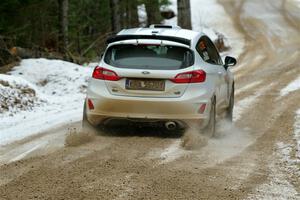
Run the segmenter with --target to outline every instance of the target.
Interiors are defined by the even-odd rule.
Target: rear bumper
[[[194,91],[187,92],[180,98],[151,98],[119,96],[112,95],[106,90],[102,90],[101,93],[88,89],[87,98],[93,102],[94,109],[89,109],[88,105],[86,104],[87,117],[89,122],[94,125],[102,124],[106,120],[111,118],[136,119],[147,121],[166,121],[170,120],[174,121],[178,120],[187,123],[190,121],[200,121],[198,120],[206,121],[209,119],[210,103],[211,96],[204,91],[195,93]],[[203,113],[200,108],[205,103],[205,109]]]

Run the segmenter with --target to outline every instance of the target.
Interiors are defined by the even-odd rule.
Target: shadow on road
[[[159,126],[153,126],[142,124],[135,125],[131,124],[130,125],[126,124],[128,125],[111,125],[99,128],[99,133],[97,134],[109,137],[146,137],[167,138],[179,138],[183,136],[184,132],[183,130],[179,130],[169,131],[164,128],[165,127]]]

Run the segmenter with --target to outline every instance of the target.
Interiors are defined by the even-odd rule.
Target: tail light
[[[181,84],[182,83],[198,83],[205,82],[206,78],[206,72],[202,70],[196,70],[194,71],[181,73],[177,75],[176,76],[175,78],[171,79],[172,82]]]
[[[201,106],[200,106],[198,111],[201,115],[202,114],[204,113],[206,108],[206,104],[204,103],[205,104],[201,104]]]
[[[97,79],[113,81],[117,81],[121,79],[122,78],[118,76],[114,71],[110,70],[97,66],[94,70],[92,76],[93,78]]]
[[[88,106],[90,110],[93,110],[94,108],[93,101],[92,103],[91,99],[88,99]]]

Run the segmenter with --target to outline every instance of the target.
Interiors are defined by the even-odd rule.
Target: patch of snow
[[[277,149],[279,150],[281,163],[283,163],[286,171],[289,173],[296,174],[300,177],[300,172],[299,168],[300,160],[298,156],[298,158],[293,156],[292,153],[295,146],[291,144],[286,144],[282,142],[278,142],[280,143],[277,143]],[[294,156],[297,156],[297,152],[296,155]]]
[[[44,142],[45,143],[41,143],[37,144],[29,149],[30,150],[27,150],[17,156],[9,161],[10,162],[14,162],[22,159],[28,155],[29,154],[43,146],[45,146],[46,143]]]
[[[299,108],[296,112],[294,127],[294,139],[295,143],[291,144],[289,144],[282,142],[277,143],[276,147],[278,151],[277,150],[277,155],[279,158],[280,162],[279,164],[281,171],[285,172],[284,174],[291,177],[294,175],[300,177],[300,123],[300,110]],[[283,180],[284,185],[285,186],[277,189],[284,192],[278,197],[283,197],[280,199],[298,199],[300,198],[300,194],[296,192],[292,185],[285,180]],[[278,173],[280,174],[282,178],[283,177],[283,173]],[[286,196],[281,196],[284,194]]]
[[[295,188],[286,180],[285,174],[281,172],[273,166],[270,166],[271,170],[271,174],[269,178],[269,182],[265,183],[261,185],[255,189],[254,194],[252,194],[246,199],[255,199],[274,200],[287,200],[285,199],[295,200],[299,199],[299,195]]]
[[[260,85],[262,81],[256,81],[254,82],[253,82],[244,86],[245,87],[240,88],[235,91],[235,95],[237,95],[243,92],[248,91],[253,88],[259,85],[259,83]]]
[[[147,21],[147,14],[145,4],[142,4],[137,7],[138,11],[138,15],[140,26],[144,27],[145,25],[146,27]]]
[[[268,178],[268,182],[260,185],[255,189],[254,193],[250,195],[247,199],[256,199],[279,200],[287,200],[285,199],[298,200],[300,197],[299,193],[291,182],[289,181],[292,175],[298,175],[300,178],[300,173],[299,169],[295,164],[295,160],[291,159],[290,155],[291,155],[292,146],[281,142],[277,144],[277,148],[281,151],[275,153],[272,156],[272,160],[269,166],[270,174]],[[288,165],[285,164],[288,163]]]
[[[242,63],[239,65],[232,68],[231,67],[231,71],[235,73],[236,74],[238,74],[234,77],[237,79],[239,78],[244,75],[241,73],[239,74],[237,73],[241,71],[245,68],[243,67],[248,67],[250,62],[251,64],[251,66],[256,66],[260,64],[265,58],[265,56],[263,55],[255,55],[255,57],[252,56],[249,58],[246,57],[247,60],[246,60]]]
[[[299,108],[296,112],[294,127],[294,137],[293,135],[294,143],[292,144],[288,144],[281,142],[277,143],[277,148],[279,151],[281,158],[281,162],[285,164],[285,170],[290,174],[296,174],[300,177],[300,129],[300,110]]]
[[[234,121],[238,121],[241,118],[242,114],[254,104],[258,98],[260,96],[272,86],[273,84],[268,85],[270,86],[264,87],[255,92],[255,94],[245,98],[237,102],[235,106],[234,105],[233,115],[233,119]]]
[[[299,164],[300,162],[300,109],[298,109],[296,113],[296,118],[294,126],[294,138],[296,142],[297,146],[296,147],[296,153],[295,157],[297,158]]]
[[[9,115],[13,115],[20,111],[25,110],[31,109],[35,106],[37,106],[42,104],[47,100],[43,99],[42,99],[37,96],[37,91],[36,87],[25,80],[19,77],[17,77],[13,79],[12,76],[0,74],[0,114],[7,113],[11,114]]]
[[[235,121],[239,120],[244,112],[244,110],[249,109],[250,107],[255,101],[259,95],[256,94],[251,96],[245,98],[245,99],[240,100],[234,107],[233,116],[233,120]]]
[[[296,91],[300,89],[300,75],[299,77],[290,83],[284,88],[280,91],[280,96],[283,97],[287,95],[292,92]]]
[[[269,43],[274,50],[277,49],[273,46],[274,40],[273,38],[279,37],[280,38],[291,38],[298,37],[299,33],[292,27],[287,24],[288,23],[281,12],[283,8],[282,7],[283,1],[252,0],[250,1],[246,1],[243,8],[244,10],[242,18],[246,19],[257,20],[261,22],[261,27],[255,30],[255,29],[250,30],[246,30],[255,37],[259,37],[263,33],[269,37],[265,37],[269,40]]]
[[[291,3],[295,3],[293,4],[300,8],[300,0],[287,0],[287,2]]]
[[[13,91],[19,85],[27,86],[35,91],[36,95],[36,98],[33,104],[26,109],[16,110],[19,112],[15,112],[15,108],[10,109],[6,112],[0,113],[0,146],[14,141],[22,139],[27,136],[37,134],[50,128],[53,128],[60,125],[80,120],[82,115],[83,103],[88,79],[92,71],[92,67],[84,67],[71,63],[58,60],[36,59],[28,59],[22,61],[20,65],[14,68],[10,75],[1,75],[0,80],[9,82],[12,86]],[[27,96],[20,95],[21,99],[25,98]],[[42,103],[35,103],[42,99]]]
[[[233,121],[236,121],[240,119],[243,113],[253,105],[255,104],[258,97],[265,93],[268,89],[274,85],[272,84],[271,84],[267,86],[259,89],[255,91],[253,95],[247,97],[239,101],[234,105],[233,112]]]

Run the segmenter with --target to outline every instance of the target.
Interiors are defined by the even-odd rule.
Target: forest
[[[1,0],[0,5],[0,67],[14,62],[21,58],[41,57],[62,59],[77,63],[82,63],[99,57],[102,51],[105,47],[105,42],[107,38],[125,28],[138,27],[145,27],[154,24],[162,23],[164,19],[169,19],[175,16],[174,11],[165,8],[170,4],[169,0]],[[177,0],[178,7],[178,25],[184,28],[191,28],[190,9],[190,2],[186,0]]]

